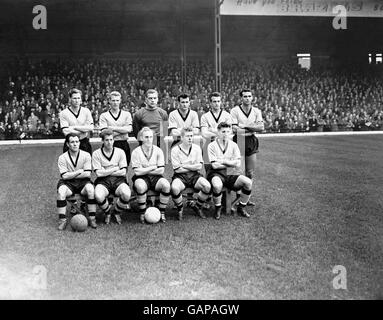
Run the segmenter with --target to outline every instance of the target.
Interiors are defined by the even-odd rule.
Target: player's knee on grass
[[[156,187],[155,189],[159,191],[161,191],[165,193],[169,193],[171,188],[169,181],[164,178],[161,178],[158,182]]]
[[[94,199],[95,194],[94,187],[93,185],[88,183],[88,185],[87,183],[83,189],[82,195],[83,194],[85,194],[88,198],[89,199]]]
[[[68,187],[64,186],[60,186],[58,190],[57,191],[57,199],[60,200],[66,200],[66,198],[72,195],[72,193]]]
[[[137,179],[134,184],[135,189],[138,194],[143,194],[147,192],[148,188],[148,187],[146,183],[143,179]]]
[[[182,183],[182,182],[177,179],[175,179],[171,185],[171,191],[172,195],[177,195],[181,193],[185,188]]]
[[[214,193],[219,193],[221,192],[223,188],[223,184],[221,179],[217,177],[213,177],[213,179],[211,181],[211,185]]]
[[[211,185],[208,180],[205,179],[205,178],[201,178],[197,181],[198,189],[200,190],[207,194],[210,193],[211,189]]]
[[[108,195],[106,188],[100,185],[99,185],[95,187],[94,195],[95,199],[99,204],[104,202],[104,201]]]
[[[251,190],[252,188],[252,180],[246,176],[240,175],[234,185],[237,189],[242,189],[242,188],[247,190]]]
[[[251,190],[252,188],[252,180],[250,178],[246,177],[244,177],[243,185],[243,189],[244,188],[248,190]]]
[[[131,191],[128,185],[126,184],[121,184],[116,191],[116,195],[122,198],[122,200],[126,201],[130,201],[129,200],[131,196]]]

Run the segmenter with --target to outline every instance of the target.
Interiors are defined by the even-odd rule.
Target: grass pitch
[[[43,299],[378,299],[383,297],[383,170],[382,166],[383,137],[378,135],[360,136],[286,137],[260,137],[260,150],[252,199],[257,205],[249,208],[251,219],[224,215],[220,221],[213,220],[211,211],[207,220],[202,220],[187,209],[184,221],[176,221],[176,212],[170,209],[167,224],[140,225],[137,214],[125,214],[122,226],[99,224],[98,229],[79,233],[72,232],[69,227],[63,233],[56,230],[57,223],[55,191],[58,178],[57,159],[61,151],[61,145],[9,146],[0,147],[0,298]],[[333,289],[333,268],[341,264],[347,269],[347,290]],[[45,267],[47,279],[47,289],[37,289],[32,285],[37,265]],[[167,165],[166,176],[172,173]]]

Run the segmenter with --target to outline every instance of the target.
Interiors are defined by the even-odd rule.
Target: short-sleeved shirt
[[[233,122],[232,124],[234,125],[238,125],[240,124],[245,125],[249,125],[260,124],[264,122],[262,116],[261,110],[255,107],[251,107],[249,112],[247,115],[246,113],[242,107],[243,106],[236,106],[231,110],[230,114],[232,118]],[[255,137],[256,133],[254,132],[246,132],[245,135],[254,135]]]
[[[59,113],[60,125],[61,129],[67,128],[71,126],[84,126],[93,125],[93,119],[90,110],[84,107],[80,107],[77,114],[75,114],[71,108],[67,106],[67,108],[63,110]],[[88,137],[88,132],[81,132],[79,136],[79,139],[83,139],[87,137]]]
[[[241,160],[241,156],[239,148],[237,144],[231,140],[227,140],[227,144],[224,150],[223,147],[216,139],[208,145],[208,158],[211,163],[217,162],[219,160],[230,160],[228,161],[237,160]],[[227,175],[234,175],[241,174],[240,168],[231,167],[227,167]]]
[[[93,152],[92,157],[92,162],[93,170],[95,171],[101,169],[107,169],[111,167],[118,166],[119,168],[120,169],[127,168],[127,162],[125,153],[122,149],[113,147],[113,151],[109,157],[104,153],[103,147],[101,147]]]
[[[163,167],[165,166],[164,159],[164,155],[162,150],[158,147],[154,145],[152,147],[151,152],[147,156],[143,151],[143,146],[142,145],[135,148],[132,153],[131,158],[132,167],[133,169],[138,168],[144,168],[152,166]]]
[[[82,169],[85,171],[92,171],[91,155],[89,153],[82,150],[79,150],[79,151],[75,160],[70,156],[69,151],[65,152],[59,156],[58,161],[58,166],[61,177],[62,175],[68,172],[74,172],[80,169]]]
[[[202,156],[202,152],[200,147],[193,143],[187,151],[183,149],[181,145],[177,145],[171,149],[171,160],[174,171],[175,170],[186,164],[191,164],[204,163]]]
[[[181,129],[186,127],[199,128],[200,128],[200,126],[198,114],[196,111],[189,109],[185,117],[183,117],[181,113],[178,109],[171,112],[170,111],[169,118],[169,130],[174,129]]]
[[[218,124],[222,122],[225,122],[231,125],[232,123],[232,118],[230,114],[226,111],[221,109],[219,113],[217,119],[214,114],[211,110],[203,114],[201,118],[201,130],[203,126],[209,129],[217,129]]]
[[[120,110],[116,118],[112,113],[111,110],[110,110],[101,114],[99,120],[99,125],[101,130],[108,128],[109,126],[126,127],[130,125],[132,125],[132,118],[130,112],[124,110]],[[130,137],[128,133],[125,134],[118,134],[114,136],[114,140],[117,141],[126,140]]]

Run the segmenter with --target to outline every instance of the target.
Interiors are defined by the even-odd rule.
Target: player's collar
[[[113,109],[110,109],[109,112],[113,119],[116,121],[118,120],[121,114],[121,109],[119,109],[119,112],[116,118],[111,111]]]
[[[149,161],[151,158],[153,154],[154,148],[154,146],[152,145],[148,156],[144,150],[143,145],[139,146],[141,147],[142,152],[147,160]]]
[[[221,145],[218,138],[217,140],[216,138],[216,142],[223,154],[225,154],[225,151],[226,153],[228,147],[229,141],[226,141],[226,144],[223,149],[222,149]]]
[[[104,145],[101,146],[101,151],[104,157],[109,161],[111,161],[111,160],[113,157],[115,148],[113,146],[112,151],[112,152],[109,158],[104,152]]]
[[[186,112],[186,116],[184,118],[183,116],[180,110],[181,109],[177,109],[179,114],[181,117],[183,121],[187,121],[186,120],[188,117],[190,113],[191,109],[189,107],[187,114]]]
[[[74,113],[70,107],[69,105],[68,108],[68,109],[77,119],[79,115],[81,110],[81,106],[79,107],[78,112],[77,114]]]
[[[253,106],[250,106],[250,110],[247,114],[242,107],[242,105],[239,106],[239,107],[245,116],[248,118],[251,113],[253,108],[251,107]]]
[[[221,116],[223,110],[221,108],[218,116],[217,118],[216,118],[213,112],[213,110],[210,110],[211,113],[213,118],[214,118],[214,119],[217,124]]]
[[[158,106],[154,107],[155,108],[149,107],[146,103],[145,105],[145,109],[151,111],[155,110],[159,107]]]
[[[71,155],[69,150],[66,152],[68,152],[68,156],[71,162],[75,169],[77,166],[80,153],[80,149],[78,152],[75,162],[73,162],[73,159]]]
[[[181,148],[182,144],[181,144],[177,147],[179,147],[180,151],[186,155],[187,156],[189,156],[192,150],[193,145],[190,146],[188,153],[187,153]]]

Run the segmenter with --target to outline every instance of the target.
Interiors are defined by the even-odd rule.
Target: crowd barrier
[[[258,138],[281,137],[279,138],[288,137],[299,137],[306,136],[304,137],[323,136],[328,136],[351,135],[378,135],[383,134],[383,129],[378,131],[349,131],[327,132],[315,132],[293,133],[276,133],[258,134],[257,136]],[[64,140],[63,138],[59,139],[42,139],[20,140],[0,140],[0,146],[13,145],[28,145],[51,144],[63,144]],[[100,143],[102,139],[98,137],[96,138],[90,138],[90,143]],[[129,137],[128,142],[133,144],[138,143],[136,137]],[[171,142],[173,141],[172,135],[164,137],[164,141]]]

